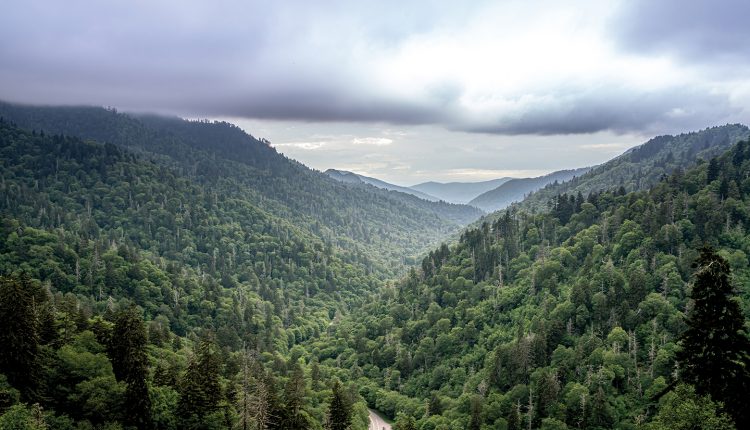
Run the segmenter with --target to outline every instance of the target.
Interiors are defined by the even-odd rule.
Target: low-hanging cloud
[[[593,20],[585,23],[558,4],[541,0],[540,4],[475,2],[468,6],[446,1],[382,2],[369,6],[343,1],[321,3],[298,1],[282,2],[244,1],[206,2],[84,1],[10,0],[0,16],[0,99],[33,103],[113,105],[122,109],[159,111],[194,116],[235,117],[322,122],[381,122],[395,124],[435,124],[454,130],[495,134],[580,134],[608,130],[620,133],[695,128],[738,117],[745,107],[734,104],[730,91],[710,83],[711,76],[683,74],[654,81],[649,75],[668,74],[674,70],[659,62],[650,73],[651,62],[620,58],[596,38],[614,37],[617,46],[627,46],[628,56],[659,56],[648,40],[693,57],[721,42],[725,53],[742,56],[740,42],[715,31],[722,24],[704,25],[699,45],[690,49],[697,36],[677,32],[678,23],[661,13],[663,28],[644,10],[656,7],[650,2],[633,9],[603,8],[591,0],[575,6],[591,9]],[[623,23],[611,36],[595,20],[615,19],[614,12]],[[715,21],[727,19],[725,13],[708,14]]]
[[[520,103],[513,112],[488,122],[474,125],[462,125],[463,130],[485,133],[512,135],[534,134],[543,135],[566,134],[585,134],[606,131],[621,133],[635,132],[658,133],[663,131],[688,130],[698,122],[711,124],[719,122],[738,113],[738,109],[731,106],[726,96],[688,87],[668,88],[653,92],[640,92],[634,89],[613,87],[609,88],[599,88],[593,91],[582,89],[561,94],[555,94],[542,100]]]

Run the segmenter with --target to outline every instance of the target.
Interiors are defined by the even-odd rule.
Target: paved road
[[[369,430],[391,430],[391,425],[385,422],[381,416],[371,409],[367,409],[369,410],[369,419],[370,421]]]

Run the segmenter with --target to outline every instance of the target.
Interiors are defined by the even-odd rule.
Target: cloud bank
[[[502,135],[533,135],[667,132],[744,119],[750,104],[750,80],[745,73],[750,57],[743,45],[750,35],[750,28],[741,21],[750,8],[747,2],[631,2],[582,0],[570,4],[544,0],[496,2],[417,1],[413,2],[380,1],[367,5],[349,1],[166,1],[12,0],[4,4],[0,20],[0,99],[33,103],[114,105],[122,109],[158,111],[184,115],[321,122],[353,122],[440,126],[449,130]]]

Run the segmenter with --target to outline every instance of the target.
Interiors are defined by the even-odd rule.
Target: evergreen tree
[[[190,428],[200,428],[205,417],[216,410],[221,399],[221,389],[219,383],[220,362],[212,340],[205,338],[199,342],[192,358],[189,363],[180,385],[180,397],[178,405],[178,412],[183,421],[183,427]]]
[[[511,407],[511,410],[507,418],[507,430],[521,430],[521,423],[520,404],[518,403]]]
[[[290,428],[286,426],[291,418],[288,411],[279,395],[278,382],[272,372],[265,372],[264,377],[264,384],[266,388],[267,421],[266,428],[269,430],[286,430]]]
[[[680,377],[684,382],[694,385],[699,395],[709,394],[713,400],[724,403],[726,409],[734,419],[738,428],[746,428],[750,423],[745,399],[750,385],[750,375],[747,370],[750,365],[750,343],[744,330],[744,318],[739,304],[734,297],[735,293],[730,281],[730,268],[728,262],[709,248],[704,248],[693,266],[697,268],[691,294],[693,306],[688,315],[687,321],[688,328],[681,338],[681,349],[678,353],[677,358],[680,368]]]
[[[141,429],[152,428],[151,415],[151,404],[146,383],[148,371],[148,358],[146,352],[147,337],[143,321],[137,309],[132,306],[130,309],[122,311],[118,314],[114,324],[109,353],[115,377],[120,381],[124,381],[127,385],[125,393],[125,414],[126,423]]]
[[[707,173],[707,182],[710,183],[718,178],[721,170],[717,158],[712,158],[709,163]]]
[[[303,409],[305,404],[306,384],[304,377],[304,373],[301,367],[298,363],[294,363],[291,375],[285,387],[284,393],[285,409],[285,416],[283,428],[290,430],[305,430],[311,427],[307,413]]]
[[[470,410],[471,414],[469,426],[469,430],[480,430],[482,423],[482,419],[481,415],[482,411],[482,398],[476,394],[471,400]]]
[[[443,410],[442,403],[441,399],[438,392],[432,391],[430,399],[428,405],[428,414],[432,416],[433,415],[441,415]]]
[[[35,313],[35,308],[38,304],[38,294],[34,294],[34,286],[27,277],[19,278],[0,277],[0,346],[0,374],[5,374],[10,384],[20,391],[22,399],[28,400],[35,398],[38,381],[38,368],[39,340],[37,319]]]
[[[351,423],[351,406],[347,397],[339,381],[335,381],[332,388],[332,396],[329,407],[326,426],[327,430],[347,430]]]

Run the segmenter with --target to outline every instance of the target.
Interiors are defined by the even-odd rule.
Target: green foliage
[[[168,175],[177,169],[192,181],[211,190],[204,198],[206,203],[230,205],[225,211],[234,215],[243,206],[252,206],[276,218],[283,219],[332,246],[346,248],[346,260],[385,275],[402,272],[404,258],[413,259],[434,244],[480,216],[482,212],[471,206],[426,201],[411,195],[365,186],[348,185],[334,180],[323,173],[312,170],[277,153],[266,140],[249,136],[238,127],[224,122],[192,121],[153,116],[131,116],[99,108],[51,108],[23,106],[0,103],[0,115],[27,129],[43,130],[48,134],[66,135],[110,143],[137,153],[144,153],[161,167],[168,166],[173,169],[159,171]],[[95,193],[87,193],[92,211],[104,209],[97,221],[120,218],[111,211],[122,205],[137,205],[150,212],[155,209],[149,203],[154,196],[162,212],[152,218],[150,236],[159,235],[162,247],[181,249],[192,245],[189,237],[177,237],[175,226],[190,230],[189,223],[201,221],[201,214],[194,205],[163,189],[150,193],[151,181],[144,181],[140,171],[129,170],[127,175],[132,179],[138,177],[142,180],[118,199],[104,199],[105,207],[101,207]],[[82,167],[88,174],[93,170],[109,173],[117,172],[105,155]],[[50,165],[45,165],[39,176],[55,172],[54,154],[49,154]],[[214,245],[202,251],[210,255],[215,246],[225,257],[230,250]],[[179,204],[181,211],[171,216],[172,204]],[[238,218],[232,225],[243,224]],[[168,230],[159,232],[160,224]],[[44,187],[49,181],[39,180]],[[111,180],[101,183],[106,187]]]
[[[308,367],[303,358],[298,369],[277,364],[293,353],[297,360],[309,354],[298,344],[320,333],[349,306],[367,298],[389,271],[380,256],[372,259],[362,243],[345,238],[346,233],[286,207],[279,201],[289,198],[302,208],[305,203],[287,195],[272,200],[253,187],[263,182],[269,167],[245,166],[207,156],[209,136],[191,146],[186,134],[154,130],[136,137],[144,129],[142,125],[115,133],[130,144],[151,142],[161,155],[138,149],[139,155],[109,144],[103,145],[74,137],[26,131],[0,119],[0,190],[0,272],[9,275],[3,278],[3,308],[4,343],[18,347],[0,350],[4,356],[0,400],[2,409],[28,399],[37,399],[58,428],[114,427],[124,424],[146,429],[150,417],[156,428],[232,428],[239,416],[236,386],[243,343],[256,359],[252,379],[259,374],[269,374],[268,411],[291,421],[273,424],[319,428],[325,417],[324,388],[320,383],[300,397],[300,376],[306,380]],[[453,229],[444,220],[377,191],[351,191],[335,185],[326,192],[342,193],[341,202],[379,205],[376,217],[391,218],[387,210],[410,207],[400,219],[418,230],[429,225],[433,235]],[[289,161],[226,124],[179,123],[198,134],[205,127],[217,132],[211,139],[235,135],[234,145],[248,146],[244,163],[272,161],[274,165],[291,167],[305,184],[321,180],[317,175]],[[200,366],[189,356],[197,336],[206,327],[216,332],[210,372],[188,368]],[[390,237],[416,249],[427,243],[423,237]],[[181,414],[179,405],[198,403],[198,413]],[[358,218],[347,218],[347,225],[364,225],[370,218],[360,213]],[[201,159],[215,164],[210,172],[194,169]],[[106,119],[83,115],[72,122],[89,121],[89,126]],[[360,398],[353,398],[359,423],[364,406]],[[248,384],[249,399],[258,399],[257,384]],[[317,368],[317,381],[329,370]],[[166,153],[187,157],[167,160]],[[428,223],[414,222],[422,216],[429,216]],[[362,193],[376,193],[379,198],[362,197]],[[116,121],[132,121],[116,114]],[[399,247],[399,261],[406,253]],[[258,149],[258,157],[247,155]]]
[[[721,406],[713,401],[709,396],[699,396],[693,387],[685,384],[679,384],[674,391],[668,393],[661,399],[658,413],[654,417],[654,419],[645,427],[650,430],[733,430],[735,427],[730,416],[721,412]]]
[[[707,162],[665,178],[650,190],[627,193],[622,190],[592,192],[587,197],[561,195],[556,211],[532,214],[508,210],[492,222],[464,232],[456,245],[439,247],[423,260],[420,271],[413,272],[337,323],[325,338],[308,342],[321,363],[347,363],[346,368],[362,368],[363,379],[383,388],[367,388],[363,396],[375,407],[393,417],[401,413],[417,417],[417,427],[435,425],[437,419],[428,411],[435,395],[444,399],[440,414],[465,429],[497,424],[515,428],[559,427],[600,429],[632,428],[649,420],[653,399],[668,388],[675,373],[679,338],[690,327],[682,311],[688,307],[688,283],[695,272],[691,266],[702,243],[714,244],[722,255],[733,256],[735,279],[748,280],[746,257],[750,244],[745,233],[750,227],[750,214],[742,208],[750,202],[750,184],[745,179],[750,172],[750,153],[744,141],[716,160],[719,175],[711,182],[707,182]],[[749,291],[747,282],[738,284],[733,335],[740,346]],[[736,354],[735,364],[747,367],[747,359]],[[726,198],[721,198],[720,182],[728,182]],[[710,330],[709,322],[701,322],[701,329]],[[721,351],[733,351],[728,345],[719,345]],[[410,410],[412,402],[422,408]]]
[[[719,152],[748,130],[731,126],[683,136],[658,138],[652,144],[626,154],[610,169],[540,193],[551,212],[504,211],[491,221],[464,232],[457,244],[436,248],[402,279],[383,283],[436,239],[455,231],[465,208],[430,205],[393,193],[337,183],[277,154],[270,146],[225,123],[128,116],[101,109],[35,109],[1,105],[0,110],[37,133],[0,120],[0,273],[5,274],[0,292],[3,345],[20,346],[0,353],[0,405],[15,423],[45,423],[54,428],[104,428],[135,427],[225,429],[366,428],[367,404],[397,419],[397,425],[425,429],[475,428],[633,428],[649,421],[655,411],[652,401],[671,387],[676,365],[690,345],[677,346],[683,332],[715,326],[685,318],[690,299],[702,283],[700,270],[692,291],[687,287],[698,248],[707,242],[730,264],[737,297],[729,301],[732,336],[744,336],[742,319],[748,311],[750,202],[750,152],[743,142],[724,155]],[[705,398],[678,390],[665,395],[652,424],[668,423],[670,413],[701,407]],[[696,411],[721,426],[732,403],[718,394],[708,409]],[[673,167],[684,167],[699,156],[713,161],[660,178]],[[731,287],[728,267],[715,283],[727,298]],[[734,366],[746,365],[746,357],[734,353]],[[128,421],[138,409],[143,422]],[[39,408],[24,406],[22,402],[39,401]]]
[[[400,414],[396,419],[395,423],[393,426],[393,430],[417,430],[416,422],[413,417],[404,414]]]
[[[45,422],[42,412],[38,404],[29,407],[23,404],[16,404],[6,411],[0,417],[0,429],[7,430],[46,430],[48,427]]]

